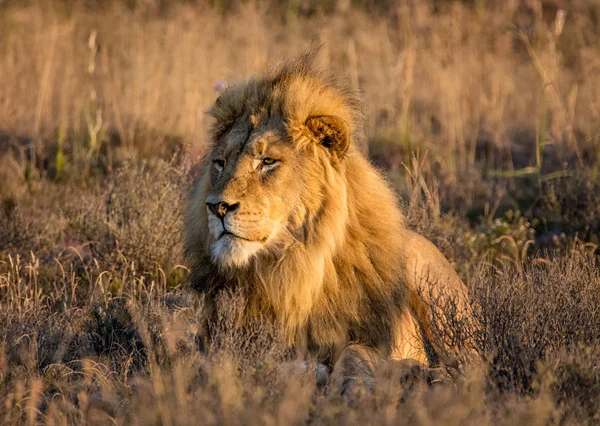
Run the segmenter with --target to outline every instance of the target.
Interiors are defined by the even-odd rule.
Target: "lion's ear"
[[[306,122],[307,127],[317,141],[331,152],[332,155],[339,159],[345,154],[350,142],[350,130],[348,125],[342,118],[335,116],[324,115],[322,116],[316,116],[309,118]]]

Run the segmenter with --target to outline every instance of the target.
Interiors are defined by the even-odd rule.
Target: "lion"
[[[238,83],[223,91],[208,112],[214,122],[210,130],[211,146],[201,165],[201,175],[191,191],[185,226],[185,248],[190,264],[192,285],[210,304],[221,292],[233,289],[243,292],[246,302],[244,319],[272,318],[289,348],[313,357],[333,370],[332,380],[364,374],[372,376],[376,360],[407,360],[432,370],[445,364],[444,355],[452,352],[437,345],[431,335],[429,301],[437,295],[452,295],[460,308],[467,308],[469,303],[465,286],[445,257],[431,242],[407,228],[395,193],[383,176],[360,151],[357,142],[361,137],[361,104],[358,96],[329,74],[315,67],[306,58],[284,64],[262,76]]]

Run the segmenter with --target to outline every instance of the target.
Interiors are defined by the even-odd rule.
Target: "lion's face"
[[[251,129],[246,118],[239,118],[212,151],[208,165],[210,176],[210,189],[205,200],[208,226],[212,239],[210,249],[213,259],[224,266],[237,267],[245,265],[253,256],[280,240],[288,233],[294,213],[292,206],[297,206],[305,178],[302,164],[306,162],[306,158],[302,158],[290,137],[286,133],[282,124],[270,125]]]
[[[214,120],[210,135],[212,148],[204,163],[202,178],[196,187],[189,206],[187,219],[186,251],[210,256],[214,264],[230,269],[246,267],[254,259],[268,258],[277,262],[284,256],[283,251],[293,245],[316,242],[314,229],[322,229],[326,235],[318,243],[333,246],[343,232],[333,232],[322,224],[326,221],[342,229],[344,220],[336,217],[346,215],[344,183],[340,173],[343,159],[350,144],[352,124],[355,114],[346,95],[299,68],[295,73],[251,80],[224,90],[208,112]]]
[[[338,162],[349,144],[348,126],[338,117],[326,116],[313,117],[307,120],[300,133],[291,136],[282,117],[272,117],[263,122],[251,124],[254,120],[248,115],[241,115],[216,141],[205,170],[205,177],[210,183],[204,202],[206,210],[210,253],[215,262],[226,267],[243,267],[256,255],[271,248],[281,248],[306,237],[306,222],[311,220],[311,212],[318,214],[323,202],[325,181],[333,175],[331,165]]]

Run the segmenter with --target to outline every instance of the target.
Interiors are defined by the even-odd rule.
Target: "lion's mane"
[[[396,196],[384,178],[358,150],[357,141],[361,134],[361,112],[357,97],[325,73],[316,71],[304,59],[284,66],[261,77],[237,84],[225,91],[209,111],[214,120],[211,135],[214,144],[240,114],[250,113],[254,121],[266,116],[280,116],[290,137],[298,144],[312,143],[305,130],[307,121],[312,116],[339,116],[349,127],[351,138],[350,146],[340,161],[330,161],[325,150],[315,148],[315,155],[321,156],[325,173],[321,173],[316,186],[305,189],[301,204],[295,209],[304,212],[303,234],[295,243],[284,247],[276,246],[257,257],[245,268],[233,271],[222,268],[212,261],[207,243],[207,216],[204,200],[210,185],[209,173],[204,173],[193,190],[186,222],[186,250],[191,263],[193,286],[210,300],[224,289],[242,289],[248,302],[247,318],[269,316],[279,323],[288,343],[329,356],[348,341],[369,345],[389,354],[394,349],[394,325],[407,309],[404,281],[407,263],[403,243],[404,223]]]

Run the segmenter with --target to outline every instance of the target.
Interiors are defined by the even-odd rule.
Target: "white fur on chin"
[[[250,241],[239,238],[232,235],[222,235],[225,229],[220,219],[208,211],[208,223],[209,229],[213,237],[216,241],[211,244],[211,252],[213,260],[223,266],[231,268],[246,266],[250,260],[264,245],[259,242]]]
[[[237,267],[243,267],[247,265],[252,257],[262,249],[263,243],[244,240],[231,235],[225,235],[211,245],[211,253],[214,261],[222,265],[230,268]]]

